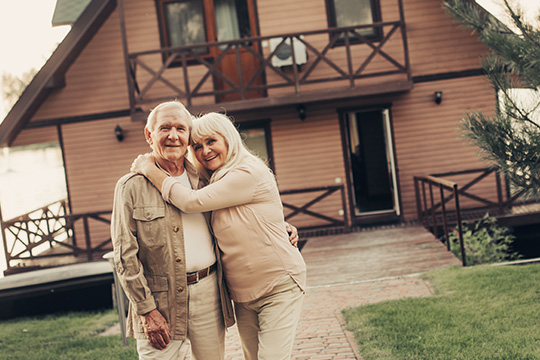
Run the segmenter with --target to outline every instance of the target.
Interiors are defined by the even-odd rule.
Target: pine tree
[[[540,29],[524,19],[523,13],[519,7],[504,0],[505,9],[516,30],[512,30],[470,0],[448,0],[444,5],[450,14],[476,33],[481,41],[492,51],[482,59],[482,66],[490,82],[499,95],[498,108],[494,117],[488,117],[481,113],[468,113],[461,122],[465,137],[480,148],[483,158],[498,169],[510,182],[514,191],[522,191],[525,196],[540,198],[540,120],[534,118],[534,112],[540,112]],[[531,96],[528,106],[518,102],[512,94],[516,88],[529,89]],[[540,24],[540,15],[536,24]]]

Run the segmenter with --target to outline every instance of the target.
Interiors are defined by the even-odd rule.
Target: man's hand
[[[166,348],[170,340],[171,336],[169,328],[167,323],[165,319],[157,309],[155,309],[144,315],[140,315],[145,334],[150,344],[157,349],[162,350]]]
[[[289,240],[291,244],[295,247],[298,247],[298,243],[299,239],[297,228],[290,224],[286,222],[285,221],[286,229],[287,233],[288,231],[289,236]]]
[[[146,176],[150,170],[156,166],[155,163],[155,159],[153,155],[153,153],[147,153],[145,154],[139,155],[133,162],[130,169],[131,172],[138,173]]]

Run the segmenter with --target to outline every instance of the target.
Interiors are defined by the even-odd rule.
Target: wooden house
[[[149,151],[142,132],[148,111],[164,100],[179,99],[194,114],[223,110],[236,121],[249,146],[267,159],[275,172],[289,221],[304,230],[339,226],[347,228],[383,223],[417,221],[419,216],[414,177],[418,175],[458,173],[461,182],[472,174],[463,170],[484,168],[476,149],[460,138],[459,121],[467,111],[495,112],[497,96],[483,75],[479,59],[487,50],[476,37],[451,19],[437,0],[91,0],[74,22],[71,31],[32,81],[0,126],[0,146],[17,146],[57,140],[62,150],[68,190],[67,203],[56,216],[78,241],[69,250],[93,257],[93,251],[110,249],[107,220],[112,206],[114,185],[138,154]],[[478,186],[478,197],[496,199],[499,194],[492,184]],[[53,234],[38,241],[50,243]]]

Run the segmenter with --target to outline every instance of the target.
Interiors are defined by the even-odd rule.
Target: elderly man
[[[164,201],[159,192],[144,176],[131,173],[122,177],[116,185],[111,228],[115,265],[122,286],[130,302],[127,324],[127,336],[137,338],[137,348],[140,359],[177,359],[183,339],[190,338],[193,359],[224,359],[224,340],[225,328],[234,324],[232,307],[223,279],[219,253],[209,229],[207,220],[203,214],[186,214]],[[150,114],[144,131],[146,140],[152,149],[158,165],[172,176],[197,189],[204,185],[193,166],[185,158],[190,136],[192,117],[181,102],[173,101],[158,105]]]

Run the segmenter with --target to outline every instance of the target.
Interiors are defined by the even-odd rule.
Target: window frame
[[[337,27],[336,15],[335,6],[335,0],[325,0],[327,17],[327,23],[329,28]],[[380,7],[380,0],[369,0],[371,3],[372,23],[381,22],[382,20],[381,12]],[[382,40],[383,36],[383,31],[381,27],[375,27],[374,30],[374,35],[368,35],[364,37],[371,42],[378,42]],[[361,44],[366,42],[358,38],[349,36],[349,40],[350,44]],[[335,44],[335,46],[345,46],[345,39],[338,39]],[[330,34],[329,37],[332,38],[333,34]]]
[[[236,124],[239,132],[243,130],[247,130],[257,128],[263,128],[265,133],[266,148],[268,157],[268,165],[275,174],[275,164],[274,159],[272,139],[271,132],[271,119],[261,119],[259,120],[254,120],[238,122]]]
[[[181,3],[186,1],[184,0],[155,0],[160,41],[160,49],[174,47],[170,44],[169,31],[169,27],[166,14],[165,13],[165,8],[167,3]],[[205,30],[206,42],[213,42],[213,39],[217,37],[216,30],[214,24],[209,24],[208,19],[208,11],[213,12],[213,0],[202,0],[203,18],[203,25]],[[207,48],[206,52],[197,54],[202,58],[211,63],[214,59],[214,54]],[[192,57],[187,57],[187,65],[201,64]],[[175,67],[182,66],[182,61],[180,58],[173,61],[170,66]],[[162,60],[164,64],[169,57],[169,53],[162,53]]]

